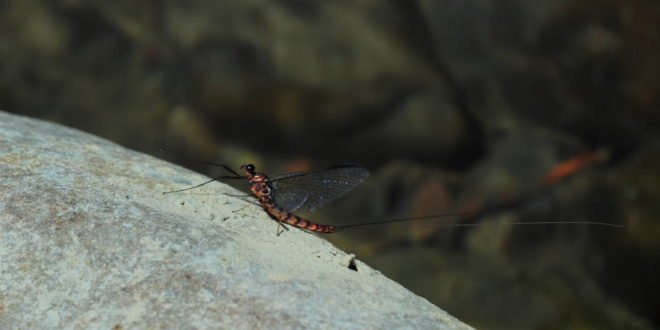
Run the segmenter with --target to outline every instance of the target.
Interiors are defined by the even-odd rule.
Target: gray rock
[[[293,228],[276,237],[276,224],[258,207],[243,199],[226,195],[239,193],[219,182],[189,192],[165,195],[160,193],[205,181],[205,177],[149,156],[131,151],[102,139],[56,125],[0,112],[0,289],[0,328],[220,328],[412,328],[465,329],[469,327],[359,261],[355,261],[357,272],[348,268],[353,257],[314,235]]]

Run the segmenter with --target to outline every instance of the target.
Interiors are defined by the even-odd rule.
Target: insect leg
[[[286,230],[288,231],[289,229],[284,223],[278,220],[277,219],[277,223],[278,223],[276,236],[278,236]]]

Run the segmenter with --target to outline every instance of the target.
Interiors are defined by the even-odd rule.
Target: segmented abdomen
[[[335,232],[337,228],[335,226],[329,225],[317,224],[284,210],[280,207],[273,204],[264,204],[264,208],[272,217],[281,222],[306,230],[321,233],[331,233]]]

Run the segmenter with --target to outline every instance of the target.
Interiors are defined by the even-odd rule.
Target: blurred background
[[[236,167],[251,161],[264,173],[275,174],[345,163],[365,164],[373,175],[364,184],[339,201],[308,217],[318,222],[341,224],[454,212],[472,212],[470,217],[448,217],[322,236],[470,325],[487,329],[639,329],[660,327],[660,202],[660,1],[651,0],[501,0],[497,1],[399,0],[213,0],[168,1],[0,0],[0,106],[2,110],[65,124],[211,176],[221,172],[200,162],[215,161]],[[624,229],[579,225],[512,226],[512,222],[561,221],[588,220],[624,225]],[[440,226],[467,222],[481,225],[464,229]]]

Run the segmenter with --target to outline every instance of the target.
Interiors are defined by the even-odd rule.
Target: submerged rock
[[[276,237],[276,224],[261,210],[246,199],[232,197],[239,193],[222,183],[213,183],[191,192],[163,195],[162,192],[204,182],[205,177],[165,162],[84,133],[52,124],[0,112],[0,272],[0,328],[44,328],[48,327],[105,328],[416,328],[465,329],[469,327],[324,240],[294,228]]]

